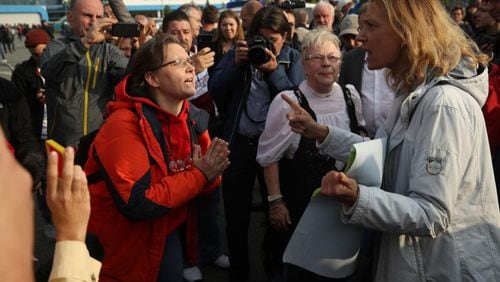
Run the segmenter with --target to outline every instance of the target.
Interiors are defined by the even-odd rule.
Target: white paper
[[[312,198],[297,226],[290,240],[284,253],[283,260],[286,263],[290,263],[325,277],[332,278],[341,278],[349,276],[354,272],[356,265],[356,259],[359,251],[363,229],[359,227],[343,223],[341,220],[341,214],[342,204],[332,198],[318,194]]]
[[[283,257],[284,263],[290,263],[325,277],[334,278],[342,278],[350,275],[355,271],[357,257],[361,243],[363,230],[361,227],[345,224],[341,220],[342,204],[330,197],[318,194],[312,198],[301,218],[288,244]],[[386,147],[386,138],[381,138],[364,142],[353,145],[352,151],[348,161],[346,175],[354,179],[360,184],[375,187],[381,187]]]
[[[386,149],[386,138],[381,138],[359,143],[353,145],[353,149],[355,156],[353,163],[349,166],[349,164],[347,165],[348,169],[346,175],[356,180],[358,184],[374,187],[381,187]]]

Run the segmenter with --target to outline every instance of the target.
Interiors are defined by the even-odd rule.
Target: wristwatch
[[[267,199],[268,203],[271,203],[278,200],[282,199],[282,195],[280,193],[279,195],[275,195],[267,196]]]

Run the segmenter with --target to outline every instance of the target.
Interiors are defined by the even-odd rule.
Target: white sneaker
[[[183,271],[183,277],[186,281],[191,282],[202,280],[202,274],[200,270],[197,266],[193,266],[195,267],[185,268]]]
[[[228,256],[224,255],[220,255],[217,259],[213,261],[213,264],[221,268],[226,269],[230,268],[230,262]]]
[[[7,60],[6,59],[2,59],[1,62],[3,63],[7,63]]]

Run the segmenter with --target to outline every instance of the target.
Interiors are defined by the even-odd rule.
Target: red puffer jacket
[[[498,148],[500,144],[500,66],[493,64],[490,71],[489,76],[489,94],[485,104],[483,107],[483,111],[485,118],[490,145],[491,150],[493,155]]]
[[[180,116],[174,116],[162,110],[148,99],[129,96],[126,92],[126,79],[116,87],[117,101],[109,104],[107,110],[110,115],[93,142],[85,169],[87,175],[94,173],[102,166],[101,172],[104,179],[89,186],[91,197],[91,215],[88,230],[97,236],[104,249],[103,263],[100,277],[101,281],[156,281],[158,274],[167,236],[184,224],[187,228],[188,259],[193,259],[193,252],[197,243],[193,199],[202,192],[214,190],[220,182],[220,178],[209,184],[203,173],[191,164],[191,141],[188,119],[189,104],[185,101]],[[159,140],[155,137],[152,126],[145,114],[146,105],[154,111],[163,131],[169,166],[165,158]],[[203,153],[207,150],[210,140],[206,130],[197,137]]]

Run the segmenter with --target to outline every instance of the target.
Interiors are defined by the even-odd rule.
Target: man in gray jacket
[[[67,17],[72,31],[66,38],[56,39],[50,42],[41,57],[42,69],[42,74],[46,81],[46,89],[48,113],[48,137],[54,139],[64,146],[77,145],[80,137],[100,127],[103,121],[103,115],[106,103],[113,98],[113,88],[124,76],[128,60],[116,46],[104,42],[104,31],[117,21],[109,18],[103,18],[103,6],[99,0],[71,0]]]

